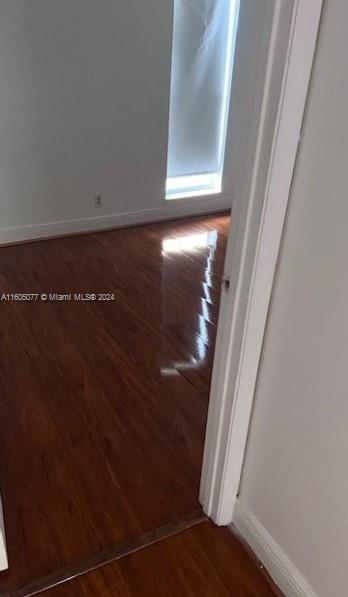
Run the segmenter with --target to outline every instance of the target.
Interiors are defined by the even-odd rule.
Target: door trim
[[[1,494],[0,495],[0,571],[4,570],[8,568],[8,563],[6,546],[5,531],[3,512]]]
[[[217,336],[201,482],[200,500],[206,514],[219,526],[231,523],[241,478],[264,335],[290,190],[301,133],[302,123],[310,81],[323,0],[273,0],[271,16],[260,6],[265,3],[258,0],[245,0],[241,3],[240,24],[237,39],[235,71],[232,86],[232,103],[240,87],[239,94],[244,94],[241,102],[236,96],[232,116],[232,132],[235,136],[235,155],[236,167],[231,229],[228,243],[224,276],[231,283],[223,286]],[[252,46],[252,56],[248,56],[243,40],[247,33]],[[252,95],[253,100],[251,113],[243,109]],[[250,68],[247,78],[244,73],[249,61]],[[250,28],[255,27],[252,38]],[[258,15],[261,22],[255,24]]]

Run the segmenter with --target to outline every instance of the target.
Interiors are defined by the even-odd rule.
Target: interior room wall
[[[325,2],[304,126],[294,178],[285,232],[267,328],[236,518],[238,524],[275,575],[287,587],[286,595],[317,595],[321,597],[345,597],[347,593],[348,489],[347,467],[348,451],[347,423],[348,419],[348,320],[347,316],[348,294],[348,203],[347,199],[348,177],[347,159],[348,151],[348,84],[346,52],[347,40],[348,4],[337,0]]]
[[[0,8],[0,241],[157,219],[183,213],[217,209],[230,205],[228,189],[223,199],[209,198],[167,203],[164,199],[167,147],[173,5],[173,0],[73,0],[1,0]],[[95,195],[102,195],[102,207],[95,207]]]

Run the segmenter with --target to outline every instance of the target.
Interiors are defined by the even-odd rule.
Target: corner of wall
[[[283,550],[268,532],[249,508],[238,499],[235,508],[231,528],[235,527],[251,548],[276,584],[286,597],[318,597],[318,596]]]

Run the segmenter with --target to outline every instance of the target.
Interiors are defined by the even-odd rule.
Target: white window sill
[[[166,200],[171,200],[196,197],[208,196],[221,193],[222,187],[222,176],[218,173],[214,173],[212,174],[205,174],[176,177],[167,178],[166,185]]]

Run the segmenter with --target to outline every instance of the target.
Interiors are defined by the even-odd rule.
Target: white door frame
[[[0,495],[0,571],[4,570],[8,568],[8,564],[6,547],[5,532],[3,513],[2,506],[1,493]]]
[[[241,0],[240,21],[237,38],[235,70],[232,87],[232,152],[234,146],[234,198],[231,227],[227,250],[224,277],[230,283],[224,285],[222,293],[201,482],[200,500],[206,514],[219,526],[231,523],[241,478],[267,316],[299,141],[315,50],[322,5],[322,0]]]

